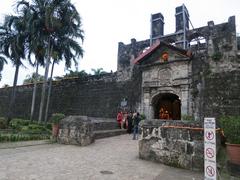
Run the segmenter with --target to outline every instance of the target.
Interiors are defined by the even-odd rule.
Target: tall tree
[[[34,85],[32,97],[31,109],[30,116],[30,121],[33,121],[34,111],[35,107],[35,103],[37,90],[37,82],[39,81],[43,81],[44,77],[39,75],[38,73],[39,63],[39,61],[38,63],[36,59],[36,72],[33,74],[35,74],[35,78],[33,80]]]
[[[16,69],[15,70],[14,80],[13,85],[11,99],[9,105],[8,115],[7,120],[8,124],[11,121],[12,115],[13,106],[15,101],[16,93],[16,87],[18,78],[19,68],[22,64],[21,60],[25,58],[26,43],[25,22],[23,17],[21,16],[17,16],[7,15],[9,16],[5,16],[4,23],[0,28],[0,48],[4,55],[11,60]]]
[[[45,102],[45,96],[46,86],[48,75],[49,66],[51,62],[51,58],[56,59],[52,56],[56,56],[58,61],[64,59],[67,67],[71,66],[71,61],[77,62],[77,57],[82,55],[83,51],[80,45],[75,39],[79,38],[83,41],[83,31],[81,28],[81,19],[74,5],[68,0],[35,0],[30,3],[26,0],[22,0],[17,3],[18,7],[27,8],[28,10],[28,21],[31,37],[30,41],[36,42],[47,51],[44,51],[45,63],[45,76],[42,89],[41,101],[40,105],[38,122],[41,122],[43,115],[43,109]],[[37,45],[32,44],[33,47]]]

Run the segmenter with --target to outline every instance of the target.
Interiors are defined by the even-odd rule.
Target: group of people
[[[162,119],[167,119],[167,120],[171,119],[170,116],[169,112],[168,111],[163,109],[164,108],[160,108],[159,114],[159,118]]]
[[[140,114],[137,112],[131,113],[133,112],[125,112],[119,111],[117,115],[117,120],[119,127],[119,128],[123,129],[127,129],[127,131],[129,134],[133,133],[133,140],[134,140],[138,139],[139,127],[138,128],[139,124],[140,120],[141,122]]]

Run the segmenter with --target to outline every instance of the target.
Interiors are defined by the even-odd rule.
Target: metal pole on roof
[[[183,41],[184,45],[183,43],[183,49],[186,49],[186,21],[185,10],[185,6],[183,3],[182,7],[183,13]]]
[[[151,22],[150,29],[150,45],[151,47],[153,41],[152,38],[153,38],[152,35],[153,37],[152,32],[153,26],[152,28],[153,24],[152,25],[153,22],[152,15],[151,13],[151,17],[150,22],[151,20],[150,24]]]

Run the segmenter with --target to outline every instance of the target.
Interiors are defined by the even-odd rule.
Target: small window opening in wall
[[[190,46],[193,47],[199,47],[197,48],[204,47],[206,44],[206,39],[204,37],[200,36],[198,37],[197,37],[191,40],[190,42]]]

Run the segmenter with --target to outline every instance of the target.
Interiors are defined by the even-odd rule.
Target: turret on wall
[[[162,14],[160,13],[155,13],[157,14],[152,14],[151,17],[151,28],[150,41],[150,45],[152,45],[153,44],[155,40],[164,35],[164,18]]]
[[[189,29],[189,14],[187,9],[185,5],[184,4],[181,6],[176,7],[175,12],[176,10],[175,18],[176,16],[176,33],[182,33],[182,38],[177,43],[176,41],[176,46],[181,47],[184,49],[187,49],[188,45],[188,41],[186,39],[186,33]]]
[[[185,5],[184,4],[181,6],[176,7],[175,12],[177,13],[175,14],[176,20],[176,32],[183,30],[181,31],[183,31],[185,27],[188,31],[189,29],[189,14],[187,9]],[[185,25],[184,23],[185,21]]]

